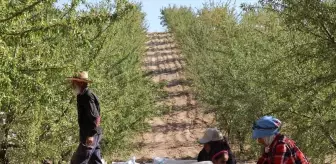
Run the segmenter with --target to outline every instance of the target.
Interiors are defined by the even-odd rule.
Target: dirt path
[[[180,51],[177,47],[171,34],[167,33],[148,33],[147,52],[143,68],[152,75],[152,80],[157,83],[162,82],[166,82],[164,89],[168,94],[168,96],[158,103],[164,103],[171,109],[169,113],[162,116],[154,118],[149,121],[152,130],[138,137],[137,141],[139,141],[140,150],[133,154],[140,161],[149,161],[155,157],[165,157],[173,159],[195,159],[202,147],[198,144],[197,140],[202,136],[205,129],[209,127],[213,127],[215,124],[214,116],[210,114],[204,114],[200,108],[199,108],[190,91],[189,83],[184,76],[184,70],[185,62]],[[253,162],[238,162],[238,164],[256,164]]]
[[[197,139],[202,136],[203,131],[213,123],[213,116],[203,114],[198,108],[189,91],[185,77],[183,75],[183,70],[185,63],[170,34],[166,33],[152,33],[148,34],[149,40],[147,43],[148,49],[144,64],[145,70],[152,72],[152,80],[155,82],[166,82],[167,84],[163,89],[169,94],[165,99],[157,103],[165,103],[172,111],[161,117],[153,118],[150,122],[152,128],[150,132],[144,133],[141,137],[141,148],[139,152],[135,154],[136,158],[151,159],[154,157],[166,157],[178,159],[195,158],[202,147],[197,143]]]

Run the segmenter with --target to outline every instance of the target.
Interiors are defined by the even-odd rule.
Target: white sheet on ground
[[[205,161],[201,162],[196,162],[190,164],[214,164],[210,161]]]
[[[153,164],[212,164],[212,162],[211,161],[201,162],[197,162],[197,160],[178,160],[165,158],[155,157],[153,160]]]
[[[135,157],[131,157],[133,158],[125,162],[112,162],[112,164],[138,164],[140,163],[136,163],[135,160],[136,158]]]
[[[153,159],[153,163],[145,163],[148,164],[214,164],[211,161],[197,162],[197,160],[179,160],[164,158],[156,157],[154,158]],[[125,162],[112,162],[112,164],[140,164],[135,162],[135,157],[133,157],[133,158]]]

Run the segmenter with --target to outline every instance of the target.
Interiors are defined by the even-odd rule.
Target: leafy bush
[[[274,115],[284,122],[282,131],[294,139],[312,161],[318,163],[322,163],[326,157],[335,154],[336,146],[333,138],[336,134],[335,126],[334,93],[335,85],[332,71],[334,66],[334,45],[331,39],[336,34],[333,25],[335,12],[332,8],[336,5],[328,1],[303,1],[304,5],[295,1],[285,1],[281,4],[277,2],[268,1],[254,6],[247,6],[245,11],[238,15],[228,5],[209,4],[195,12],[189,8],[172,6],[162,10],[162,21],[174,35],[187,61],[187,73],[193,81],[195,94],[209,112],[215,112],[218,124],[227,134],[231,141],[239,146],[240,152],[254,158],[259,154],[255,141],[251,140],[251,128],[253,121],[264,115]]]
[[[54,6],[55,1],[28,0],[28,1],[5,1],[0,4],[0,97],[0,118],[5,121],[0,124],[0,162],[5,163],[31,163],[47,159],[55,161],[68,161],[78,141],[77,113],[75,107],[75,97],[71,95],[71,91],[64,78],[70,76],[76,71],[87,70],[94,82],[91,87],[101,99],[102,109],[102,124],[104,132],[103,147],[103,157],[108,159],[116,155],[124,155],[130,146],[130,140],[135,133],[144,130],[146,126],[145,119],[153,115],[153,111],[156,86],[152,84],[143,75],[140,68],[141,58],[145,51],[144,46],[146,35],[143,25],[144,15],[140,10],[140,6],[123,1],[117,1],[113,3],[105,1],[95,5],[87,5],[86,10],[77,10],[83,1],[75,0],[60,10]]]

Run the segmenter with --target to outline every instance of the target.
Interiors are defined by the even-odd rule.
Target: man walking
[[[88,73],[84,71],[83,72],[79,72],[76,76],[68,78],[71,82],[73,89],[74,93],[77,97],[77,104],[78,120],[80,135],[80,143],[76,151],[73,155],[71,160],[71,164],[102,164],[101,156],[100,151],[100,142],[102,134],[102,130],[100,126],[100,108],[98,99],[95,94],[90,91],[87,85],[92,82],[88,78]]]

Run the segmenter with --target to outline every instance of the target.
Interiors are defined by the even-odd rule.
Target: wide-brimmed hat
[[[88,72],[86,71],[80,71],[82,72],[75,73],[75,75],[71,77],[67,77],[68,80],[73,81],[84,82],[88,83],[92,83],[91,79],[90,81],[88,77]]]
[[[205,132],[203,137],[199,140],[199,143],[204,144],[208,143],[212,141],[218,141],[223,140],[223,136],[221,132],[216,128],[208,128]]]
[[[270,116],[264,116],[255,122],[252,128],[253,130],[252,137],[253,139],[262,138],[278,134],[280,132],[281,122],[280,120],[274,117]]]

